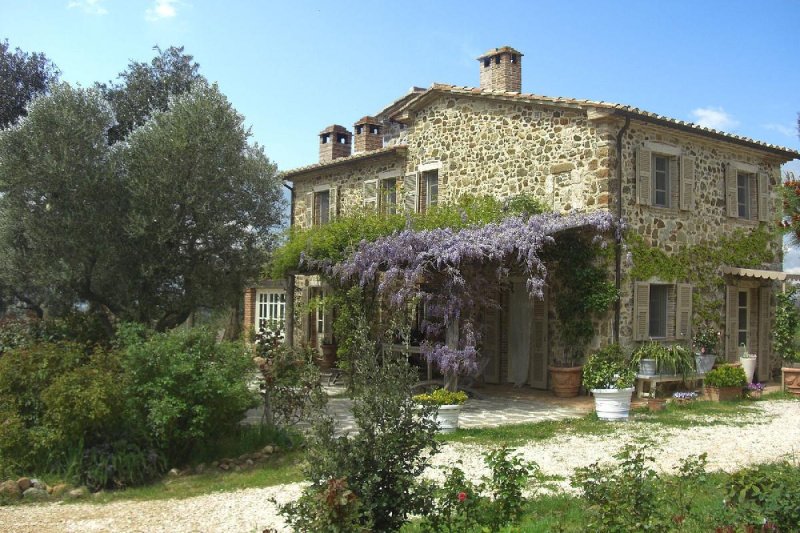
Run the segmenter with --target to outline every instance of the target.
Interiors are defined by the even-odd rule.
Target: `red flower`
[[[464,491],[458,493],[458,500],[461,502],[465,501],[467,497],[467,495]]]

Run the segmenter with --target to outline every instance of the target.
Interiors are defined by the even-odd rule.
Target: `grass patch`
[[[175,478],[167,477],[155,484],[118,491],[107,492],[88,500],[94,503],[104,503],[123,500],[148,500],[183,499],[215,492],[228,492],[242,489],[267,487],[301,481],[303,477],[301,469],[303,458],[302,450],[292,450],[276,454],[264,463],[252,469],[238,472],[224,472],[218,471],[196,475],[189,475]]]
[[[513,446],[532,441],[543,441],[554,437],[562,433],[567,433],[571,435],[605,435],[614,433],[617,428],[617,424],[601,421],[592,413],[579,418],[508,425],[488,428],[460,429],[452,433],[437,435],[437,439],[443,442],[459,442],[480,445]]]
[[[752,418],[742,419],[748,415],[757,415],[763,416],[751,400],[740,400],[742,401],[724,402],[696,401],[685,404],[668,403],[664,411],[656,412],[650,412],[646,406],[632,410],[632,421],[647,424],[655,424],[667,428],[680,428],[684,429],[695,427],[700,423],[707,426],[739,426],[753,423]]]

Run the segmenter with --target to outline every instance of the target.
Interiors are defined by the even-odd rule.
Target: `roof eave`
[[[389,156],[404,155],[407,147],[404,145],[398,145],[390,147],[384,148],[376,150],[364,152],[341,158],[335,159],[329,162],[314,164],[285,171],[281,174],[282,179],[288,180],[311,173],[315,173],[332,168],[353,164],[357,164],[362,162]]]

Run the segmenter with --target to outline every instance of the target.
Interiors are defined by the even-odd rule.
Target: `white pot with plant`
[[[757,355],[753,353],[749,353],[746,346],[743,343],[740,347],[739,361],[745,373],[748,384],[752,383],[757,365]]]
[[[467,394],[463,391],[451,391],[443,388],[439,388],[430,393],[416,395],[412,398],[417,403],[437,406],[436,419],[439,428],[439,432],[446,433],[452,432],[458,429],[459,418],[462,406],[467,400]]]
[[[629,362],[625,360],[619,345],[613,344],[590,355],[584,366],[583,377],[583,384],[594,396],[597,416],[602,420],[624,420],[628,418],[636,374]]]
[[[716,360],[716,355],[722,333],[717,329],[708,324],[703,324],[698,327],[693,338],[693,345],[696,361],[697,373],[704,374],[711,371]]]

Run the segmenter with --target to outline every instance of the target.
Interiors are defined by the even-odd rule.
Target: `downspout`
[[[617,167],[617,212],[615,234],[615,285],[617,293],[619,296],[621,289],[622,236],[621,227],[623,215],[622,155],[622,143],[623,137],[630,125],[630,116],[626,114],[625,123],[618,133],[616,140],[617,159],[616,163]],[[615,304],[613,331],[613,343],[619,343],[620,333],[621,311],[621,299],[618,297]]]
[[[294,346],[294,306],[295,284],[295,275],[290,272],[287,282],[286,315],[287,325],[284,340],[287,346]],[[290,192],[290,229],[294,223],[295,193],[294,187],[288,184],[284,180],[283,184]]]

